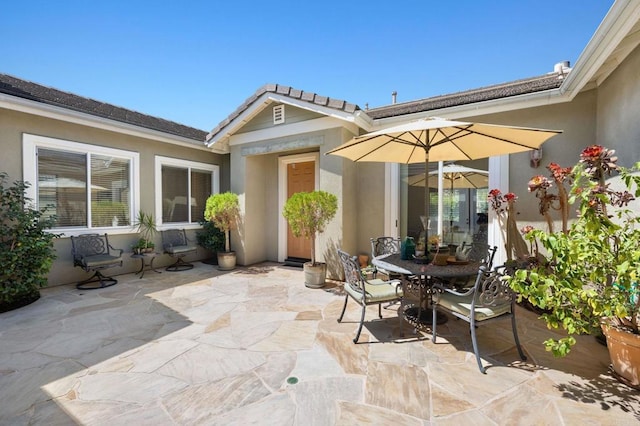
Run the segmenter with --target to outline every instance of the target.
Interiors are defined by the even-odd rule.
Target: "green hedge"
[[[39,298],[39,289],[47,285],[47,275],[55,258],[53,241],[58,235],[45,231],[54,226],[56,218],[45,215],[46,209],[37,210],[30,207],[32,201],[26,197],[26,190],[30,185],[22,181],[16,181],[10,186],[6,186],[8,174],[0,171],[0,264],[2,268],[0,272],[0,312],[16,308]]]

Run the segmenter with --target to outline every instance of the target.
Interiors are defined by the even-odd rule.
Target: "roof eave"
[[[91,127],[130,135],[167,143],[184,146],[197,149],[207,150],[204,144],[204,142],[144,127],[126,123],[115,120],[99,117],[94,115],[36,101],[0,93],[0,108],[3,108],[67,122]]]
[[[376,130],[405,122],[433,116],[440,116],[449,119],[458,119],[515,110],[554,104],[566,101],[561,94],[559,88],[542,91],[472,103],[443,108],[429,110],[415,113],[396,116],[374,120],[373,130]]]
[[[329,117],[338,119],[358,126],[367,129],[371,128],[372,124],[371,118],[361,113],[361,110],[357,110],[353,113],[304,101],[301,99],[295,99],[288,96],[270,92],[266,92],[259,97],[246,109],[225,126],[214,134],[208,134],[205,142],[206,146],[219,153],[228,153],[228,144],[229,138],[238,132],[241,128],[266,107],[271,104],[284,104],[324,115]]]
[[[573,68],[560,88],[561,93],[572,99],[581,91],[590,87],[588,83],[613,53],[621,42],[629,33],[634,26],[640,19],[640,3],[636,0],[618,0],[613,5],[580,55]],[[613,71],[612,68],[601,81]]]

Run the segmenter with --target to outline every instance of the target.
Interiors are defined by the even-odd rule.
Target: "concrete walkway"
[[[427,334],[399,339],[397,313],[391,309],[383,310],[384,320],[377,320],[377,309],[371,306],[360,344],[352,344],[360,308],[350,300],[345,322],[336,323],[344,298],[340,283],[315,290],[304,288],[302,270],[268,263],[224,273],[199,262],[193,270],[184,272],[145,273],[144,279],[132,274],[118,277],[120,282],[111,288],[79,292],[73,285],[44,289],[40,301],[16,311],[0,314],[0,425],[238,425],[257,424],[280,425],[388,424],[407,425],[450,424],[547,424],[551,425],[598,424],[623,425],[640,423],[640,393],[624,386],[608,375],[608,351],[586,335],[567,359],[553,359],[540,343],[550,334],[532,312],[518,308],[518,328],[529,361],[520,363],[514,346],[508,320],[478,328],[479,345],[488,368],[486,376],[478,371],[466,323],[452,319],[438,329],[442,336],[434,345]]]

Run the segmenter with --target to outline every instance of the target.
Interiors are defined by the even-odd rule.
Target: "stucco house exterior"
[[[544,143],[541,167],[531,168],[530,153],[499,157],[463,164],[472,167],[489,170],[489,187],[519,193],[520,221],[542,224],[535,198],[526,194],[528,179],[537,174],[547,174],[544,165],[551,161],[564,165],[574,164],[582,148],[590,144],[598,143],[617,150],[622,164],[628,166],[640,159],[640,123],[636,118],[640,110],[640,3],[631,1],[616,1],[572,69],[567,62],[556,64],[548,74],[484,88],[365,110],[347,102],[279,85],[263,86],[207,135],[207,144],[214,152],[229,154],[232,174],[230,189],[241,195],[244,223],[240,231],[243,242],[239,255],[240,262],[248,264],[267,259],[283,262],[288,257],[286,224],[279,213],[286,196],[291,165],[312,162],[315,173],[315,188],[335,193],[340,201],[338,215],[318,240],[317,252],[329,263],[329,270],[339,274],[333,257],[337,246],[351,253],[370,252],[369,238],[384,235],[407,236],[413,233],[418,216],[412,201],[421,192],[407,186],[405,177],[415,172],[411,167],[381,163],[356,163],[325,153],[357,135],[429,116],[468,121],[563,130],[561,134]],[[489,215],[488,242],[503,248],[502,237],[491,211]],[[499,253],[497,261],[504,260],[504,253]]]
[[[429,116],[467,121],[564,130],[543,145],[541,166],[534,168],[529,153],[465,162],[464,165],[489,171],[489,187],[519,193],[520,218],[523,223],[542,224],[534,196],[526,194],[527,182],[535,174],[546,174],[544,167],[550,160],[566,166],[574,163],[582,147],[597,143],[617,150],[622,165],[631,166],[640,157],[640,7],[637,1],[617,0],[572,68],[568,63],[550,64],[548,74],[473,90],[368,109],[340,100],[276,84],[263,86],[209,133],[0,74],[0,137],[5,153],[0,170],[7,171],[12,179],[45,182],[57,167],[73,178],[67,167],[83,154],[88,177],[95,173],[84,193],[87,207],[102,197],[125,204],[127,213],[109,223],[78,222],[72,216],[60,229],[66,235],[96,230],[113,235],[114,245],[126,247],[138,236],[130,226],[130,216],[141,209],[155,214],[161,228],[184,227],[194,234],[203,193],[231,190],[240,196],[243,223],[232,236],[232,247],[238,254],[238,263],[246,265],[264,261],[283,262],[305,256],[296,250],[281,214],[287,195],[298,190],[323,189],[338,196],[339,212],[317,242],[318,259],[327,261],[330,275],[340,277],[335,248],[340,247],[351,253],[370,252],[369,238],[384,235],[414,235],[419,223],[416,198],[422,191],[407,185],[407,177],[417,172],[412,166],[381,163],[357,163],[324,153],[361,134]],[[55,241],[58,258],[50,275],[49,284],[73,283],[85,275],[72,267],[69,238],[64,237]],[[475,214],[483,208],[480,193],[467,196],[475,210],[455,212],[458,223],[472,231]],[[489,211],[488,242],[503,247],[502,238],[493,213]],[[119,176],[105,178],[99,168],[119,166]],[[73,203],[73,196],[60,191],[61,208]],[[33,192],[33,199],[51,200],[52,194]],[[185,185],[177,189],[168,184],[182,176]],[[119,272],[131,272],[136,267],[132,262]],[[176,205],[188,209],[174,217]],[[200,250],[194,258],[204,258],[207,254]],[[496,262],[504,259],[500,250]]]
[[[84,271],[73,267],[70,236],[89,232],[108,233],[111,244],[128,252],[139,236],[133,225],[138,211],[155,214],[159,229],[187,228],[190,238],[195,238],[194,231],[200,228],[198,210],[203,210],[204,201],[210,193],[228,189],[229,183],[228,157],[213,153],[202,144],[207,132],[23,80],[0,73],[0,140],[3,150],[0,170],[8,173],[10,182],[21,179],[32,183],[29,196],[41,205],[52,205],[59,222],[55,232],[64,234],[54,242],[57,258],[48,277],[49,285],[76,282],[87,277]],[[122,268],[108,271],[116,274],[132,272],[139,268],[139,260],[124,255],[126,260]],[[190,259],[202,259],[210,255],[200,248]],[[170,264],[171,260],[167,257],[156,259],[156,265]],[[160,238],[156,236],[156,246],[160,247]]]

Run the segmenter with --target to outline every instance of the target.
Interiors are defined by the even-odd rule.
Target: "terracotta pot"
[[[358,257],[358,262],[361,268],[365,268],[368,266],[369,260],[369,255],[365,254],[359,254]]]
[[[308,262],[303,265],[303,267],[305,278],[305,286],[311,288],[321,288],[325,285],[326,275],[326,263],[316,263],[316,265],[312,265],[311,262]]]
[[[631,333],[609,325],[606,320],[602,322],[601,327],[606,338],[611,361],[614,373],[619,380],[628,385],[640,390],[640,335]]]

